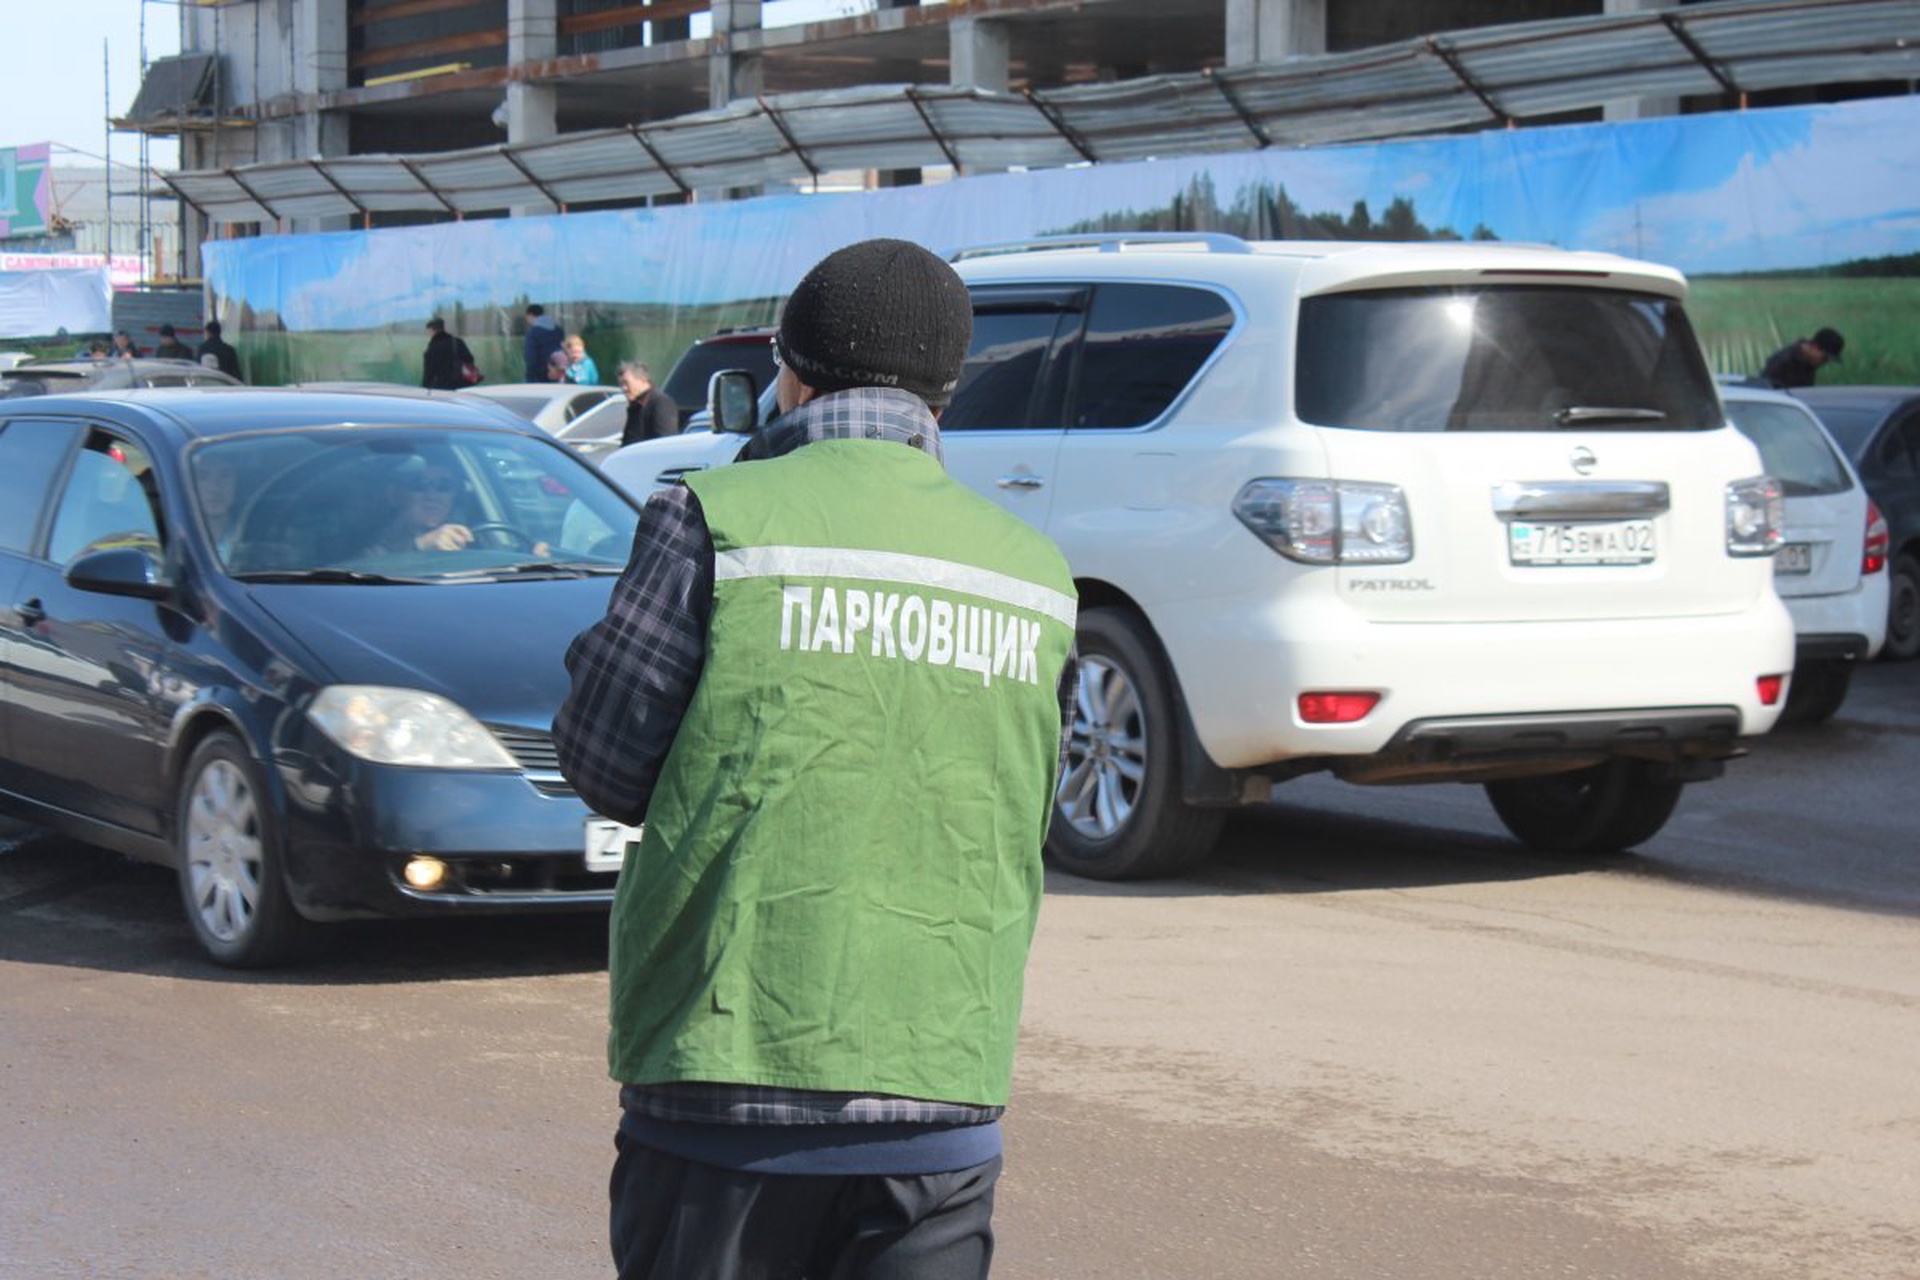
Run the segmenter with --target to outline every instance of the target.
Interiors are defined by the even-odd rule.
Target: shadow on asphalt
[[[604,970],[606,962],[605,910],[501,918],[349,922],[328,928],[321,950],[291,967],[257,972],[224,969],[206,960],[189,934],[173,871],[49,835],[21,831],[0,831],[0,961],[63,966],[237,984],[372,984],[549,975]]]

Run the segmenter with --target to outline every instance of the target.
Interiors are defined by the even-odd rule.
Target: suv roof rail
[[[1200,246],[1210,253],[1251,253],[1251,248],[1243,238],[1228,233],[1199,231],[1177,232],[1110,232],[1054,235],[964,248],[953,254],[951,260],[956,262],[972,258],[1061,249],[1095,249],[1101,252],[1119,252],[1129,247],[1159,247],[1181,244]]]

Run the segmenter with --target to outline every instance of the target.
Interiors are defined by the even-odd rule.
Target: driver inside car
[[[392,515],[361,554],[372,554],[427,550],[461,550],[475,541],[471,527],[451,519],[462,486],[450,462],[416,455],[402,464],[388,482],[386,492]]]

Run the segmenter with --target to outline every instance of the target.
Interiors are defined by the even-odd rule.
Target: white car
[[[1758,446],[1766,471],[1781,482],[1784,496],[1784,544],[1774,558],[1774,584],[1793,618],[1797,637],[1796,662],[1782,722],[1817,723],[1832,717],[1844,702],[1855,665],[1877,655],[1886,637],[1889,598],[1888,527],[1854,469],[1813,412],[1796,397],[1772,390],[1732,384],[1721,387],[1729,420]]]
[[[629,402],[623,393],[613,395],[581,413],[554,433],[557,438],[568,445],[590,462],[601,464],[621,445]]]
[[[501,405],[555,437],[583,414],[611,399],[624,399],[617,388],[566,383],[483,384],[460,389],[454,394],[485,399]]]
[[[1685,282],[1675,270],[1609,255],[1484,243],[1253,243],[1219,235],[1089,235],[961,255],[956,266],[975,298],[975,335],[961,384],[940,425],[949,472],[1057,540],[1079,581],[1081,685],[1048,851],[1066,869],[1106,879],[1174,872],[1206,854],[1231,806],[1267,801],[1276,782],[1321,770],[1360,784],[1482,783],[1502,822],[1538,850],[1588,855],[1630,848],[1660,831],[1688,782],[1711,778],[1778,717],[1795,656],[1793,625],[1772,583],[1782,504],[1753,444],[1729,426],[1684,309]],[[636,494],[736,456],[741,437],[698,430],[616,451],[603,471]]]

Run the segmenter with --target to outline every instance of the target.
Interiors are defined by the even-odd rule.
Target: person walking
[[[945,261],[908,241],[868,240],[831,253],[808,273],[785,304],[778,339],[780,416],[750,461],[697,472],[647,499],[630,559],[602,620],[576,638],[565,657],[572,685],[552,727],[561,770],[592,810],[645,832],[627,847],[610,920],[610,1070],[623,1102],[610,1189],[610,1245],[621,1280],[706,1280],[811,1276],[849,1279],[986,1277],[992,1257],[991,1215],[1027,955],[1042,895],[1041,857],[1073,685],[1074,582],[1052,541],[946,475],[936,418],[958,381],[972,328],[968,292]]]
[[[153,353],[156,357],[189,360],[194,360],[194,354],[186,345],[178,340],[174,326],[169,323],[163,323],[159,328],[160,341],[156,346]]]
[[[209,319],[205,327],[206,337],[196,353],[204,365],[208,356],[214,357],[215,368],[237,379],[241,377],[240,363],[237,351],[222,339],[222,325],[218,319]]]
[[[619,367],[617,378],[618,384],[628,400],[621,441],[623,446],[637,441],[678,434],[681,428],[678,406],[654,386],[648,365],[637,361],[623,361]]]
[[[423,355],[422,387],[430,389],[458,390],[468,385],[463,373],[464,367],[473,363],[472,353],[461,338],[448,332],[442,319],[436,317],[426,322],[430,337]]]
[[[525,381],[529,383],[549,381],[547,372],[551,358],[562,347],[564,335],[555,322],[547,317],[541,304],[533,304],[526,307],[525,316],[528,326],[523,345]]]
[[[1763,368],[1760,378],[1777,390],[1813,386],[1819,369],[1829,362],[1840,363],[1844,344],[1843,336],[1834,329],[1822,327],[1810,338],[1798,338],[1770,355]]]

